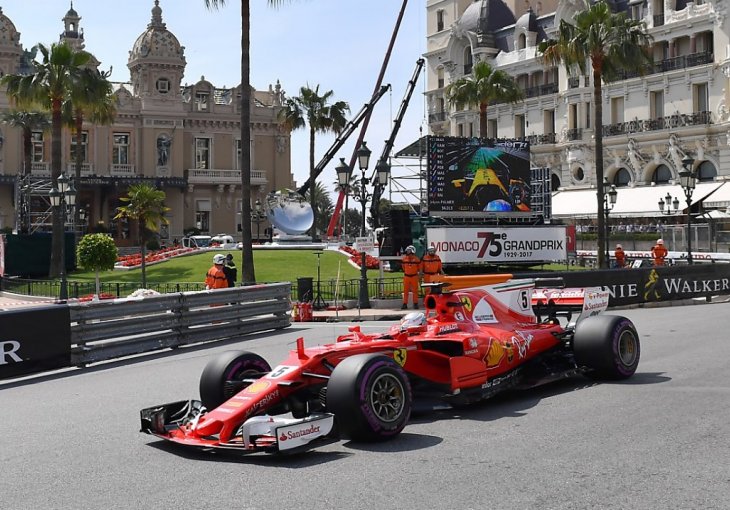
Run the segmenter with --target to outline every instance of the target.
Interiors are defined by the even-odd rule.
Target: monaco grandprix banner
[[[444,264],[483,263],[542,262],[566,259],[566,230],[564,226],[554,227],[521,227],[505,228],[483,227],[427,227],[427,244],[435,247]]]
[[[23,375],[70,366],[70,317],[68,305],[56,305],[54,306],[36,307],[0,312],[0,379]]]

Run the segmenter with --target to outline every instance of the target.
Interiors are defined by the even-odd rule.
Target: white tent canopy
[[[665,200],[667,193],[680,200],[679,212],[686,209],[686,202],[684,192],[681,186],[677,184],[669,185],[651,185],[631,187],[619,187],[615,206],[610,212],[610,217],[655,217],[662,216],[659,210],[658,203],[660,199]],[[552,218],[595,218],[597,214],[597,190],[593,188],[578,190],[566,190],[554,192],[552,196]],[[705,199],[705,207],[723,206],[724,201],[730,203],[730,183],[712,181],[697,183],[692,199],[693,204]]]

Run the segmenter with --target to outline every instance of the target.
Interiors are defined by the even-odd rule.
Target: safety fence
[[[290,311],[290,284],[280,283],[198,292],[186,292],[125,299],[63,304],[0,312],[0,379],[46,370],[87,364],[184,345],[233,339],[252,333],[285,328],[291,324]]]

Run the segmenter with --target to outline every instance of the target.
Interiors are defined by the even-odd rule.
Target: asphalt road
[[[708,305],[619,311],[635,321],[642,340],[642,356],[637,375],[625,383],[597,384],[582,378],[504,396],[469,408],[416,416],[396,440],[379,444],[336,443],[308,453],[288,457],[224,456],[179,449],[139,433],[138,409],[197,395],[198,376],[212,354],[232,348],[245,348],[260,353],[275,365],[300,335],[310,344],[327,341],[347,326],[327,324],[299,327],[238,343],[194,348],[21,381],[0,382],[0,509],[217,509],[264,510],[289,508],[316,509],[730,509],[730,340],[730,303]],[[386,327],[385,323],[364,323],[368,331]]]

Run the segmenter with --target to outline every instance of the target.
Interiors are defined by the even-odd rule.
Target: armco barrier
[[[81,366],[100,361],[195,343],[232,339],[250,333],[290,327],[290,283],[280,283],[208,291],[171,294],[132,299],[78,303],[0,313],[0,379],[65,366]],[[19,318],[25,318],[25,323],[35,328],[26,334],[22,328],[9,329],[7,325],[16,323]],[[63,346],[63,356],[61,362],[58,346]]]

